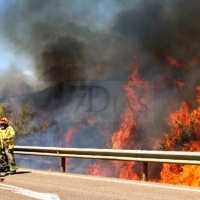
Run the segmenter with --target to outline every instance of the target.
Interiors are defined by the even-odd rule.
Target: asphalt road
[[[35,170],[23,169],[19,169],[17,174],[13,175],[7,175],[4,177],[4,181],[0,183],[0,200],[8,200],[12,199],[17,200],[30,200],[34,199],[49,200],[173,200],[195,200],[200,199],[200,188],[169,185],[163,184],[138,181],[125,180],[112,178],[107,178],[72,174],[53,172]]]

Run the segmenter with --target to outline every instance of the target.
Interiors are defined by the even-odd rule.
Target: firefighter
[[[10,171],[10,174],[15,174],[16,172],[16,164],[14,154],[14,144],[15,132],[12,126],[8,125],[9,119],[5,117],[4,117],[0,119],[0,143],[2,151],[6,153],[5,154],[7,157],[10,164],[10,168],[9,166],[5,159],[3,155],[0,155],[0,162],[4,168],[4,172],[6,172]]]

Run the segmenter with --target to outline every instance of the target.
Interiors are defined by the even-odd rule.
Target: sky
[[[73,22],[77,23],[83,26],[88,26],[90,29],[99,30],[105,29],[106,24],[113,20],[114,14],[121,9],[119,4],[115,4],[114,0],[107,1],[103,0],[97,1],[86,0],[82,1],[78,0],[74,0],[72,4],[71,1],[57,1],[62,3],[56,8],[61,12],[67,15],[71,18]],[[0,69],[6,69],[13,65],[19,68],[22,68],[22,70],[30,68],[34,68],[34,64],[31,60],[31,56],[27,55],[26,56],[26,52],[16,52],[13,47],[14,45],[4,34],[0,34],[0,44],[1,42],[0,51],[0,56],[1,62]],[[1,21],[2,23],[6,17],[7,19],[7,10],[9,10],[9,15],[11,14],[10,18],[12,19],[12,12],[13,14],[13,20],[15,20],[16,12],[15,10],[11,11],[12,7],[16,7],[23,12],[23,8],[24,0],[0,0],[0,6]],[[16,26],[20,26],[24,22],[22,18],[21,21],[16,21]],[[34,2],[37,5],[39,1],[35,1],[32,3],[28,0],[28,1],[34,8]],[[52,1],[45,1],[47,8],[48,6],[48,2],[51,4]],[[4,33],[4,27],[1,27],[1,33]],[[25,58],[29,56],[29,59]],[[76,11],[74,14],[74,9]],[[79,14],[77,17],[77,12]]]
[[[124,4],[117,0],[83,0],[68,1],[60,0],[56,1],[50,0],[45,0],[41,1],[37,0],[33,1],[29,0],[26,1],[22,0],[0,0],[0,21],[1,25],[0,30],[0,61],[1,59],[0,69],[10,75],[12,74],[13,70],[22,75],[28,76],[28,78],[35,77],[34,79],[41,83],[43,81],[45,70],[40,70],[42,64],[40,62],[42,52],[41,50],[50,40],[54,41],[60,37],[69,37],[74,38],[74,44],[77,38],[87,44],[89,38],[91,33],[91,41],[110,37],[112,26],[116,13],[126,8],[130,5],[134,5],[134,1],[124,1]],[[101,47],[94,53],[101,54]],[[91,57],[91,52],[87,53]],[[86,47],[90,49],[95,47]],[[44,80],[44,83],[50,81]],[[94,73],[92,76],[97,77]],[[50,82],[54,82],[51,78]],[[102,41],[103,44],[106,41]]]
[[[146,135],[152,134],[160,139],[166,131],[166,120],[170,112],[180,109],[182,101],[186,101],[194,108],[200,105],[196,100],[197,88],[200,84],[200,52],[200,1],[176,0],[0,0],[0,78],[1,82],[0,89],[0,99],[9,99],[13,105],[15,113],[23,113],[21,108],[23,97],[29,96],[34,99],[36,108],[48,112],[48,116],[52,122],[47,131],[52,135],[57,132],[57,122],[64,124],[66,128],[74,123],[76,119],[69,120],[69,125],[65,122],[63,104],[62,87],[58,87],[63,83],[70,81],[78,83],[83,80],[92,82],[103,81],[107,83],[114,81],[118,96],[124,95],[123,87],[120,87],[121,81],[135,80],[131,74],[136,63],[138,67],[138,75],[135,79],[149,82],[154,91],[153,99],[155,107],[154,119],[145,126],[141,123],[139,138],[143,141]],[[94,147],[100,145],[99,138],[94,135],[99,128],[98,122],[91,125],[90,116],[82,121],[79,133],[74,140],[75,147],[87,145]],[[102,101],[96,93],[95,104],[99,105]],[[134,94],[136,86],[133,82],[131,90]],[[69,118],[75,113],[66,111]],[[42,113],[38,112],[39,117],[36,121],[40,121]],[[111,128],[116,130],[118,125],[114,124]],[[140,87],[139,92],[143,92]],[[27,93],[30,95],[22,95]],[[22,138],[23,142],[27,142]]]
[[[118,88],[117,81],[128,81],[133,70],[133,59],[138,65],[138,75],[142,80],[151,82],[155,90],[155,118],[157,122],[173,110],[179,109],[182,101],[188,102],[194,107],[198,105],[196,101],[197,87],[200,83],[199,53],[200,49],[200,1],[174,0],[72,0],[0,0],[0,56],[1,60],[0,67],[1,71],[0,76],[1,83],[0,90],[0,98],[16,94],[32,93],[49,87],[52,99],[62,98],[60,94],[60,90],[56,91],[51,88],[67,81],[98,81],[115,81]],[[121,86],[121,95],[124,92]],[[159,130],[157,132],[164,132]]]
[[[182,101],[188,102],[195,108],[199,102],[196,102],[197,88],[200,84],[199,54],[200,50],[200,1],[176,0],[0,0],[0,72],[0,98],[13,96],[17,94],[32,93],[48,88],[52,88],[64,82],[71,81],[115,81],[118,88],[117,81],[127,81],[133,69],[132,60],[137,62],[139,76],[142,80],[151,82],[155,89],[155,120],[158,121],[175,109],[179,109]],[[49,96],[56,99],[60,91],[50,92]]]
[[[167,68],[168,64],[166,58],[171,58],[183,63],[186,57],[190,60],[194,60],[198,53],[199,39],[199,11],[200,3],[197,1],[190,3],[185,0],[164,0],[160,1],[154,0],[76,0],[72,1],[68,0],[0,0],[0,57],[1,61],[0,68],[4,73],[0,74],[0,78],[4,80],[6,86],[10,86],[4,79],[5,76],[18,76],[17,80],[22,81],[29,86],[34,82],[33,90],[55,85],[65,81],[88,80],[105,80],[126,81],[132,69],[131,63],[134,56],[138,58],[140,75],[144,80],[157,82],[164,74],[169,73],[172,78],[178,81],[190,81],[189,77],[194,77],[198,70],[197,68],[193,69],[188,72],[188,77],[184,76],[186,68],[181,68],[179,72],[176,68]],[[198,81],[198,77],[195,77],[190,84],[195,86]],[[0,87],[0,97],[4,93]],[[30,78],[30,82],[25,81]]]

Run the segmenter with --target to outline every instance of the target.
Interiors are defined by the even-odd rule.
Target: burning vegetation
[[[199,22],[200,18],[200,1],[174,0],[159,1],[155,0],[143,0],[106,1],[89,1],[85,4],[80,1],[73,2],[61,0],[55,1],[47,0],[23,1],[19,4],[8,0],[0,10],[2,29],[0,36],[1,41],[10,41],[5,46],[5,50],[9,47],[14,55],[22,55],[25,59],[31,61],[24,68],[15,63],[11,63],[9,69],[0,74],[1,81],[0,94],[1,101],[0,108],[0,115],[9,117],[11,123],[17,132],[16,143],[18,145],[91,148],[134,149],[173,151],[200,151],[200,42],[199,38],[200,32]],[[112,100],[115,114],[120,117],[118,121],[106,121],[103,116],[84,116],[81,121],[74,117],[76,110],[81,110],[80,117],[87,109],[83,99],[77,99],[81,96],[80,92],[86,93],[86,82],[96,87],[97,81],[107,82],[106,87],[110,87],[112,80],[116,83],[112,89],[118,94],[125,97],[125,101],[118,101],[117,96],[111,96],[107,103]],[[97,161],[73,159],[67,159],[66,166],[68,172],[124,178],[137,180],[141,180],[141,163],[116,161]],[[149,173],[151,181],[200,186],[199,167],[195,166],[170,164],[151,164]],[[69,110],[70,102],[65,90],[70,82],[75,82],[81,88],[73,103],[78,102],[75,110]],[[104,99],[100,97],[100,92],[92,93],[90,89],[90,94],[95,96],[90,102],[90,109],[101,104]],[[55,170],[59,168],[53,164],[48,169]],[[37,161],[37,166],[42,168],[45,166]],[[121,89],[120,81],[126,82]],[[118,112],[120,103],[123,109]],[[110,14],[105,16],[105,12]],[[26,68],[26,73],[22,72]]]
[[[143,149],[157,149],[171,151],[193,151],[197,152],[200,151],[200,134],[199,129],[200,123],[199,90],[199,86],[197,86],[197,91],[196,100],[198,104],[196,108],[192,109],[190,105],[184,101],[182,103],[180,109],[170,113],[166,120],[169,128],[169,132],[164,134],[161,140],[159,148],[152,142],[143,140],[139,137],[140,131],[140,107],[136,102],[140,96],[137,96],[137,90],[145,89],[144,97],[146,105],[152,106],[150,103],[148,91],[153,86],[145,83],[138,75],[138,68],[134,63],[133,67],[133,71],[124,88],[126,90],[128,99],[130,103],[126,111],[122,116],[118,131],[114,132],[112,136],[112,149],[136,149],[135,147],[139,146]],[[175,184],[180,184],[196,186],[200,186],[199,166],[194,166],[175,164],[164,164],[158,167],[160,172],[161,173],[156,175],[154,171],[151,171],[151,181],[161,182]],[[129,179],[140,180],[141,176],[142,167],[139,163],[133,162],[129,162],[113,161],[109,162],[101,161],[90,166],[87,173],[93,175],[112,176]],[[157,138],[151,138],[147,135],[149,139],[154,140]],[[154,169],[157,166],[150,166]],[[133,114],[137,112],[137,117]],[[154,113],[147,113],[152,114],[152,118]]]

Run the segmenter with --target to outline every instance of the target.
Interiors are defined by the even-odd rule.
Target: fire
[[[171,150],[180,150],[185,144],[190,142],[193,136],[194,130],[194,126],[196,122],[196,120],[195,116],[191,115],[190,110],[190,106],[185,102],[183,102],[182,105],[181,109],[179,111],[175,111],[171,114],[167,120],[168,121],[168,125],[172,127],[170,134],[165,134],[165,145],[164,149]]]
[[[140,101],[138,100],[142,99],[144,104],[147,104],[149,100],[150,87],[149,84],[141,79],[138,72],[138,67],[134,61],[133,63],[133,71],[127,83],[124,87],[125,90],[127,94],[127,97],[129,105],[128,105],[127,109],[123,115],[122,113],[121,119],[122,121],[119,127],[119,130],[113,134],[112,139],[112,148],[115,149],[132,149],[134,142],[134,141],[138,134],[138,119],[139,121],[142,114],[141,109],[142,111],[141,105],[142,105]]]
[[[180,81],[177,80],[175,81],[179,88],[182,89],[184,85],[184,83]]]
[[[197,86],[196,88],[197,90],[196,100],[200,105],[200,86]]]
[[[127,84],[123,87],[127,95],[127,106],[125,112],[121,116],[121,122],[119,126],[119,130],[114,133],[112,137],[111,145],[112,149],[132,149],[138,143],[137,139],[139,130],[139,126],[138,125],[140,120],[142,120],[143,114],[142,109],[142,105],[145,105],[149,103],[149,98],[151,87],[148,82],[146,82],[140,78],[138,70],[138,66],[136,65],[135,58],[132,64],[133,64],[133,69],[132,73],[129,78]],[[138,167],[138,163],[134,162],[112,161],[107,164],[103,161],[90,165],[88,171],[87,169],[87,174],[93,175],[110,176],[114,176],[122,178],[135,179],[139,180],[140,172],[141,171]],[[107,170],[102,170],[102,166],[106,167]]]
[[[120,172],[120,173],[119,177],[125,179],[140,180],[140,176],[139,172],[141,172],[141,168],[137,169],[138,167],[138,163],[134,162],[125,162],[125,163]]]
[[[161,173],[161,182],[166,183],[181,185],[195,186],[199,187],[200,185],[200,179],[199,175],[200,171],[200,167],[199,166],[191,165],[186,165],[168,164],[164,164]]]
[[[49,124],[46,120],[42,125],[42,127],[40,131],[39,130],[39,134],[43,132],[49,127]]]
[[[97,176],[113,177],[117,177],[121,178],[138,180],[141,178],[138,176],[136,171],[134,171],[134,167],[136,167],[137,163],[135,162],[131,162],[115,161],[103,162],[105,161],[100,161],[93,164],[90,164],[87,170],[87,174]]]
[[[166,56],[166,61],[171,65],[169,66],[174,66],[178,68],[182,67],[185,63],[182,61],[178,61],[174,58],[171,56]]]
[[[107,163],[103,161],[100,161],[93,164],[90,164],[87,170],[87,174],[96,176],[100,175],[103,176],[107,176],[112,174],[111,169],[112,171],[112,162]]]
[[[195,152],[199,152],[200,150],[200,106],[192,111],[190,105],[185,102],[183,102],[180,110],[172,112],[167,121],[171,129],[170,133],[164,135],[164,142],[162,143],[162,147],[167,150],[174,150]],[[161,182],[167,183],[178,184],[182,184],[192,186],[200,186],[200,179],[199,175],[200,171],[200,167],[198,166],[188,165],[168,164],[164,164],[161,173]],[[197,90],[197,101],[199,104],[199,98],[200,88],[198,85]]]
[[[64,144],[60,144],[63,146],[64,145],[65,147],[69,147],[70,146],[74,136],[80,129],[81,127],[81,125],[78,125],[74,127],[70,127],[65,134]],[[67,172],[69,169],[70,161],[72,160],[71,158],[67,158],[66,160],[65,158],[65,169],[66,167],[65,171]]]
[[[65,147],[69,147],[71,142],[72,142],[72,139],[75,133],[80,129],[80,125],[74,127],[70,127],[65,134]]]
[[[127,83],[124,87],[127,97],[127,103],[128,105],[125,112],[121,116],[121,122],[118,131],[114,132],[111,142],[113,143],[110,146],[114,149],[135,149],[135,147],[143,145],[139,139],[140,128],[141,106],[138,101],[142,92],[142,98],[145,104],[151,107],[150,98],[150,90],[152,86],[140,78],[137,65],[134,60],[132,73],[130,76]],[[180,109],[172,112],[166,120],[166,122],[171,128],[169,132],[164,134],[160,146],[162,150],[179,151],[193,151],[200,152],[200,86],[196,86],[197,91],[196,100],[199,105],[194,109],[190,104],[183,100]],[[179,184],[194,186],[200,186],[200,179],[199,175],[200,171],[200,167],[198,166],[175,164],[164,164],[160,166],[160,172],[159,176],[151,178],[150,181],[155,181],[164,183]],[[112,161],[108,162],[100,161],[89,166],[87,170],[87,174],[94,175],[118,177],[128,179],[140,180],[142,168],[141,165],[136,162]],[[170,65],[179,68],[186,64],[183,62],[179,62],[170,56],[167,56],[166,59]],[[178,80],[174,80],[180,89],[184,88],[184,83]],[[154,139],[147,135],[146,137],[152,142],[147,142],[153,150],[155,143],[150,140]],[[157,83],[153,86],[157,89]],[[165,73],[165,78],[167,77]]]

